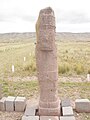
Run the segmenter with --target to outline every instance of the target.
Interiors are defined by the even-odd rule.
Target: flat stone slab
[[[3,97],[0,101],[0,109],[1,111],[5,111],[5,105],[6,97]]]
[[[40,116],[40,120],[59,120],[59,117],[55,116]]]
[[[27,105],[24,115],[27,116],[35,116],[36,110],[37,108],[38,110],[38,105],[33,105],[35,106],[30,106],[28,107]]]
[[[68,99],[64,99],[66,100],[62,100],[61,103],[61,107],[66,107],[71,106],[70,100]]]
[[[67,107],[62,107],[62,112],[63,116],[73,116],[73,110],[71,106]]]
[[[14,105],[15,97],[11,96],[8,96],[6,99],[6,111],[11,112],[15,111],[14,110]]]
[[[75,117],[73,116],[62,116],[61,115],[60,120],[75,120]]]
[[[75,104],[75,110],[78,112],[85,112],[90,113],[90,101],[87,99],[76,99]]]
[[[39,120],[39,116],[24,116],[23,115],[22,120]]]
[[[25,110],[26,104],[26,98],[24,97],[16,97],[15,102],[15,111],[18,112],[23,112]]]

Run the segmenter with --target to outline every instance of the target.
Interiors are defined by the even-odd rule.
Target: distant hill
[[[63,32],[61,33],[56,33],[56,39],[59,40],[63,41],[63,40],[76,41],[90,41],[90,33],[71,33],[67,32]]]
[[[0,34],[0,42],[28,42],[36,39],[36,35],[35,32],[28,32],[24,33],[8,33]],[[90,33],[75,33],[63,32],[60,32],[56,33],[56,40],[63,41],[90,41]]]
[[[0,34],[0,42],[27,42],[32,40],[35,39],[35,33],[33,32],[27,32],[25,33],[8,33]]]

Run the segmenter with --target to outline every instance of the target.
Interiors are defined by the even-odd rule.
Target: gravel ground
[[[22,117],[24,113],[22,112],[1,112],[0,110],[0,120],[21,120]],[[82,77],[83,78],[75,77],[59,77],[59,80],[63,82],[67,82],[65,81],[72,82],[86,82],[86,78]],[[90,113],[86,114],[87,113],[79,113],[79,114],[74,111],[74,115],[76,119],[77,120],[90,120]],[[30,76],[23,78],[17,77],[13,77],[13,81],[24,81],[37,80],[37,77],[36,76],[28,77]],[[37,100],[33,98],[28,102],[32,105],[33,105],[39,100]],[[72,101],[72,103],[73,109],[75,106],[74,105],[74,101]],[[8,80],[12,80],[12,78],[8,78]]]
[[[0,120],[21,120],[23,113],[19,112],[1,112],[0,110]]]
[[[86,82],[87,80],[87,78],[82,76],[80,77],[76,76],[70,77],[62,77],[64,76],[60,77],[59,75],[58,80],[60,80],[62,82]],[[29,76],[25,77],[12,77],[4,78],[5,81],[5,79],[8,80],[13,81],[11,80],[16,81],[26,81],[37,80],[37,77],[35,76]],[[1,79],[2,79],[2,78],[1,77]]]

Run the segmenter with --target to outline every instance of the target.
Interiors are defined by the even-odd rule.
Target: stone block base
[[[71,106],[67,107],[62,107],[62,112],[63,116],[73,116],[73,110]]]
[[[6,111],[11,112],[15,111],[14,110],[14,105],[15,97],[9,96],[6,98]]]
[[[58,108],[43,108],[39,107],[39,115],[42,116],[59,116],[60,114],[60,107]]]
[[[76,99],[75,104],[75,109],[76,111],[82,113],[80,112],[85,112],[90,113],[90,101],[87,99]]]
[[[36,109],[38,109],[38,106],[37,105],[29,107],[27,105],[24,115],[29,116],[35,116],[36,112]]]
[[[61,115],[60,120],[75,120],[75,117],[73,116],[62,116]]]
[[[59,117],[55,116],[40,116],[40,120],[59,120]]]
[[[62,100],[61,103],[61,107],[66,107],[71,106],[70,100],[68,99],[64,99],[66,100]]]
[[[5,111],[5,105],[6,97],[3,97],[0,101],[0,109],[1,111]]]
[[[16,97],[15,102],[15,111],[18,112],[23,112],[25,110],[26,104],[26,98],[24,97]]]
[[[22,120],[39,120],[39,116],[24,116],[23,115]]]
[[[58,99],[57,101],[53,102],[44,102],[40,101],[39,104],[39,115],[42,116],[60,116],[61,110],[60,102],[62,102]]]

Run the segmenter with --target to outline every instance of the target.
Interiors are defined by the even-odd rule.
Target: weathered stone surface
[[[73,116],[62,116],[61,115],[60,120],[75,120],[75,117]]]
[[[61,101],[61,107],[66,107],[71,106],[70,100],[69,99],[65,99]]]
[[[85,112],[90,113],[90,101],[87,99],[76,99],[75,104],[75,108],[77,112]]]
[[[59,117],[55,116],[40,116],[40,120],[59,120]]]
[[[3,97],[0,101],[0,109],[1,111],[5,111],[5,105],[6,97]]]
[[[35,116],[36,110],[37,108],[38,110],[38,106],[36,105],[34,105],[30,107],[27,106],[25,111],[24,115],[29,116]]]
[[[22,120],[39,120],[39,116],[24,116],[23,115]]]
[[[6,111],[13,112],[14,110],[14,106],[15,102],[14,104],[15,100],[15,97],[11,96],[8,96],[6,99]]]
[[[49,8],[42,9],[40,12],[37,23],[36,24],[37,43],[36,46],[36,61],[38,77],[40,88],[40,93],[39,110],[39,115],[45,116],[49,115],[53,116],[54,115],[60,115],[60,102],[58,98],[57,87],[58,73],[57,56],[57,51],[55,43],[55,21],[54,10],[53,12],[52,8],[48,7]]]
[[[18,112],[23,112],[25,110],[26,104],[26,98],[24,97],[16,97],[15,102],[15,111]]]
[[[71,106],[67,107],[62,107],[62,110],[63,116],[72,116],[73,114],[73,110]]]

